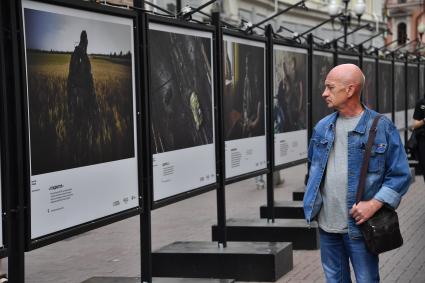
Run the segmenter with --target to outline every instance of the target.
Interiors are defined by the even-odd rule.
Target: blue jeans
[[[347,233],[343,234],[333,233],[328,233],[321,229],[319,229],[320,233],[320,244],[322,264],[327,283],[351,283],[350,269],[349,260],[354,270],[357,283],[371,283],[380,281],[379,274],[379,258],[368,251],[363,239],[350,239]]]

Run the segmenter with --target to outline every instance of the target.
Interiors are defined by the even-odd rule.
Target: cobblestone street
[[[140,275],[140,259],[139,220],[137,216],[109,225],[28,253],[26,257],[26,282],[39,283],[78,283],[94,276],[125,276],[131,277]],[[422,176],[418,176],[403,200],[398,210],[405,243],[400,249],[383,254],[380,259],[381,278],[383,282],[413,282],[418,283],[425,282],[425,240],[425,189]],[[213,191],[202,195],[153,211],[152,220],[153,229],[152,238],[154,250],[175,241],[211,241],[211,226],[216,224],[216,193]],[[254,180],[248,180],[226,187],[227,218],[236,218],[259,219],[259,206],[266,204],[266,191],[256,189]],[[323,273],[321,268],[319,250],[314,251],[294,251],[294,269],[276,282],[324,282]],[[291,199],[292,191],[302,186],[306,169],[304,164],[281,172],[286,182],[275,190],[275,201]]]

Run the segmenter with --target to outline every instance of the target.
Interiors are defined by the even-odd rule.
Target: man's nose
[[[324,98],[328,96],[328,93],[327,88],[325,88],[322,94],[322,98],[323,96]]]

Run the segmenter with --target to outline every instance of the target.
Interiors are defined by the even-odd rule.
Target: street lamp
[[[344,9],[341,16],[339,16],[340,20],[343,25],[344,29],[344,47],[346,46],[347,42],[347,34],[348,26],[350,25],[351,17],[351,13],[348,9],[348,5],[350,1],[351,0],[342,0],[344,3]],[[354,11],[355,13],[358,18],[358,22],[360,23],[360,19],[364,12],[365,12],[366,6],[364,2],[364,0],[357,0],[356,4],[354,6]],[[330,0],[330,2],[328,6],[328,14],[332,17],[334,17],[340,12],[341,8],[338,4],[336,0]]]
[[[363,0],[358,0],[354,6],[354,10],[356,15],[358,18],[358,23],[360,23],[360,19],[361,17],[364,13],[366,9],[366,6]]]

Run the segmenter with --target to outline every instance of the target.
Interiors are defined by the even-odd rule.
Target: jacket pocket
[[[324,162],[325,164],[327,146],[328,144],[328,140],[324,139],[320,140],[316,140],[314,145],[313,160],[313,165],[317,165],[318,166],[323,167]]]
[[[378,143],[380,144],[373,144],[370,159],[369,161],[368,172],[375,173],[380,172],[384,169],[385,163],[385,157],[384,155],[387,149],[387,144],[383,143]]]

